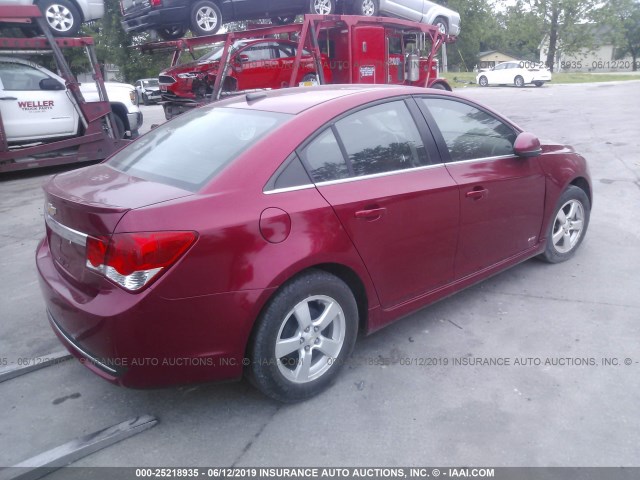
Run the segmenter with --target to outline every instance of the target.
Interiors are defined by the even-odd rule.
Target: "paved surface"
[[[367,338],[359,339],[354,354],[358,361],[346,368],[334,387],[308,402],[284,407],[261,396],[246,383],[195,386],[152,391],[127,390],[109,385],[72,360],[0,384],[0,466],[10,465],[79,436],[145,413],[159,416],[159,426],[79,461],[81,466],[168,466],[191,465],[303,466],[415,465],[564,466],[640,466],[640,411],[640,294],[640,82],[584,85],[549,85],[542,88],[497,88],[458,90],[514,118],[521,126],[541,136],[572,144],[589,159],[595,187],[595,204],[586,241],[571,262],[553,266],[532,260],[411,316]],[[33,252],[43,231],[41,183],[50,172],[37,172],[0,179],[0,356],[10,362],[61,349],[47,324],[36,281]],[[453,358],[509,358],[510,366],[454,366]],[[145,107],[146,125],[163,120],[160,107]],[[433,358],[434,366],[406,366],[403,358]],[[567,365],[576,359],[594,359],[595,365]],[[541,359],[543,365],[514,366],[516,358],[528,363]],[[563,359],[564,365],[544,365],[545,359]],[[602,358],[615,358],[619,365],[602,366]],[[49,478],[65,478],[61,472]]]

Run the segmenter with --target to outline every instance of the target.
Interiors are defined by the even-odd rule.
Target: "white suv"
[[[20,144],[71,137],[82,134],[80,118],[71,100],[62,78],[43,67],[21,59],[0,56],[0,112],[8,144]],[[128,137],[133,138],[137,136],[143,120],[137,101],[134,87],[126,84],[106,82],[105,84],[117,128],[116,134],[120,138]],[[80,87],[86,101],[98,101],[98,95],[95,83],[91,82]]]
[[[41,0],[36,2],[36,0],[0,0],[0,5],[21,6],[26,6],[35,4],[39,7],[51,30],[54,36],[63,37],[73,37],[77,35],[82,23],[100,19],[104,14],[104,0]]]

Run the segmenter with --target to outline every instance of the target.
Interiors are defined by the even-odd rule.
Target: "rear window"
[[[279,113],[227,108],[205,108],[186,113],[153,130],[116,154],[107,163],[111,167],[135,177],[167,184],[195,192],[210,180],[241,153],[269,132],[275,129],[287,120],[291,115]]]

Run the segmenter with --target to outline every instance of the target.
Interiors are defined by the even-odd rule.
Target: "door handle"
[[[467,192],[465,195],[468,198],[472,198],[476,200],[487,196],[488,194],[488,190],[481,187],[476,187],[472,190]]]
[[[372,209],[368,209],[355,212],[355,218],[360,219],[372,221],[381,218],[386,212],[386,208],[374,208]]]
[[[17,100],[17,98],[15,97],[0,97],[0,100]]]

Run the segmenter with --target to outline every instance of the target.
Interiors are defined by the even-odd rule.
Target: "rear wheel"
[[[76,36],[81,27],[82,19],[81,13],[74,4],[67,0],[44,0],[38,4],[45,19],[54,36],[63,37],[71,37]]]
[[[430,88],[440,90],[444,90],[446,91],[447,89],[443,84],[439,83],[433,83]]]
[[[309,12],[313,14],[326,15],[335,13],[336,7],[335,0],[310,0]]]
[[[537,87],[542,87],[544,83],[543,81],[535,81],[534,84]]]
[[[488,80],[486,76],[481,76],[478,82],[481,87],[485,87],[488,86]]]
[[[525,83],[523,77],[519,75],[515,77],[514,81],[514,85],[519,88],[524,87]]]
[[[357,15],[370,16],[377,16],[379,12],[379,8],[377,0],[357,0],[355,6],[355,12]]]
[[[282,16],[278,17],[274,17],[270,19],[273,24],[282,25],[293,23],[295,22],[296,17],[294,16]]]
[[[577,186],[570,185],[560,197],[552,222],[547,232],[547,245],[545,251],[540,258],[550,263],[559,263],[567,260],[574,255],[584,238],[589,223],[590,213],[590,202],[585,192]]]
[[[257,322],[249,352],[251,362],[247,372],[252,383],[266,395],[284,402],[300,401],[314,396],[329,386],[350,354],[356,338],[358,321],[358,309],[352,292],[342,280],[324,271],[312,270],[297,277],[281,288],[271,300]]]
[[[218,6],[210,0],[201,0],[195,3],[191,11],[190,23],[192,32],[198,36],[215,34],[220,28],[222,20],[222,15]]]
[[[186,27],[176,25],[178,26],[173,26],[161,28],[156,30],[159,36],[164,40],[173,40],[181,38],[186,34]]]

